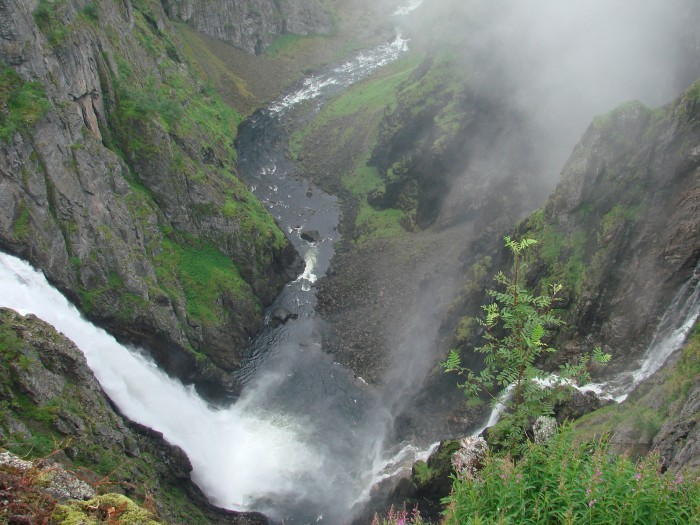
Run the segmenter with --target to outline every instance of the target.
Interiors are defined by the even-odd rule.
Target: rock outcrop
[[[186,22],[200,32],[219,39],[252,53],[260,54],[279,36],[283,34],[305,35],[314,34],[329,34],[333,29],[333,20],[319,0],[255,0],[251,1],[229,0],[210,1],[203,5],[192,0],[164,0],[163,5],[168,16],[174,19]]]
[[[212,93],[179,54],[166,14],[158,1],[86,2],[10,0],[0,3],[0,84],[0,248],[26,259],[44,271],[49,280],[73,300],[83,312],[122,339],[145,345],[166,370],[214,395],[237,393],[238,387],[228,374],[238,365],[243,345],[262,327],[262,310],[303,264],[270,215],[236,177],[233,141],[239,116]]]
[[[687,396],[680,405],[677,415],[668,419],[653,439],[651,447],[659,452],[664,461],[664,467],[673,471],[680,471],[683,467],[695,472],[700,466],[700,381],[696,381]]]

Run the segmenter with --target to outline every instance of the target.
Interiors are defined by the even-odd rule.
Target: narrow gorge
[[[536,292],[558,282],[564,291],[555,308],[565,322],[549,339],[557,350],[539,364],[553,373],[599,347],[612,358],[606,367],[592,367],[591,392],[554,409],[581,436],[608,435],[613,450],[639,457],[657,449],[666,470],[690,473],[700,467],[697,419],[700,214],[700,8],[694,1],[590,3],[455,1],[217,0],[199,4],[182,0],[0,0],[0,371],[0,447],[27,458],[49,457],[96,489],[91,509],[114,508],[98,499],[117,491],[137,503],[157,523],[369,523],[392,506],[415,505],[435,524],[451,485],[436,466],[451,441],[476,433],[497,420],[486,398],[466,401],[456,378],[439,367],[452,348],[470,365],[478,368],[482,310],[495,275],[512,267],[503,236],[538,240],[522,278]],[[65,497],[51,498],[52,524],[97,518]],[[0,508],[3,520],[18,520],[9,502]]]

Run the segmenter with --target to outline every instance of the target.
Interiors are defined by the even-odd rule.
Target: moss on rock
[[[129,498],[120,494],[111,493],[98,496],[88,501],[72,500],[65,504],[57,505],[52,517],[53,521],[57,525],[97,525],[106,522],[122,525],[157,525],[161,523],[155,517],[153,513],[141,507]]]

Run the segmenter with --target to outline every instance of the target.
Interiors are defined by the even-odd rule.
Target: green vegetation
[[[94,0],[89,2],[81,9],[80,13],[83,17],[92,22],[97,22],[99,19],[99,6],[97,0]]]
[[[275,249],[283,248],[287,239],[278,227],[270,214],[244,185],[240,184],[237,188],[237,194],[231,193],[227,198],[222,209],[223,215],[228,218],[237,220],[241,230],[248,232],[253,236],[256,252],[262,252],[266,246]]]
[[[127,488],[135,501],[149,500],[158,500],[158,510],[169,522],[204,525],[210,522],[187,497],[184,486],[170,484],[168,468],[164,466],[160,445],[127,430],[98,389],[82,382],[88,369],[70,365],[70,355],[63,355],[60,346],[68,343],[56,332],[37,321],[7,310],[0,312],[0,438],[0,446],[28,459],[50,459],[60,461],[69,472],[76,472],[99,492],[117,492]],[[0,466],[0,482],[15,498],[17,514],[28,516],[50,516],[55,501],[44,492],[45,484],[44,467],[51,472],[52,465],[46,462],[25,472],[14,472],[10,466]],[[96,500],[81,518],[86,523],[149,523],[145,514],[131,515],[126,509],[137,510],[120,495],[102,495]],[[60,395],[54,395],[47,401],[38,401],[28,394],[26,385],[50,375],[55,382],[50,388],[62,388]],[[54,516],[52,521],[42,518],[30,523],[80,523],[80,521],[66,521],[79,508],[72,503],[64,503],[73,511]],[[101,514],[102,518],[95,521],[98,508],[105,511],[113,506],[112,515]],[[59,374],[53,367],[59,367],[64,373]],[[7,490],[2,499],[9,500]]]
[[[68,32],[67,26],[61,17],[63,10],[64,0],[39,0],[37,6],[33,12],[34,20],[41,31],[47,38],[52,46],[57,46],[65,42]]]
[[[165,294],[190,321],[219,327],[241,312],[261,312],[261,305],[251,286],[254,277],[267,271],[277,250],[283,249],[287,241],[267,210],[235,175],[236,152],[233,145],[241,115],[224,101],[204,78],[197,64],[183,63],[167,30],[158,28],[154,16],[160,8],[158,2],[140,0],[134,3],[135,34],[141,46],[158,58],[157,70],[147,72],[135,69],[139,66],[117,58],[117,70],[113,75],[117,104],[108,115],[109,129],[103,135],[105,142],[130,165],[130,185],[134,192],[125,198],[134,217],[142,221],[144,232],[150,232],[147,244],[157,277],[149,285],[154,296]],[[197,240],[190,234],[173,230],[160,208],[160,195],[148,188],[148,178],[139,176],[143,170],[151,170],[156,162],[162,176],[179,181],[186,178],[188,183],[202,188],[202,193],[215,196],[205,202],[192,203],[188,209],[197,224],[211,217],[230,223],[221,231],[210,231],[208,237]],[[108,284],[82,293],[88,309],[101,301],[117,301],[119,318],[138,312],[139,303],[126,292]]]
[[[12,69],[4,66],[0,71],[0,140],[8,142],[14,133],[26,130],[47,113],[51,106],[47,98],[42,84],[38,82],[26,82]]]
[[[87,501],[81,501],[73,500],[64,504],[57,505],[52,516],[52,523],[59,525],[97,525],[105,522],[105,516],[109,523],[125,525],[157,525],[161,522],[155,520],[155,514],[139,506],[133,501],[124,495],[111,493],[102,495]]]
[[[386,517],[380,520],[376,513],[371,525],[422,525],[426,523],[421,516],[417,507],[410,512],[405,509],[397,511],[392,507],[389,511]]]
[[[354,215],[353,238],[358,245],[373,239],[394,237],[403,234],[414,223],[411,207],[390,207],[379,209],[368,202],[368,196],[383,192],[385,183],[376,167],[368,165],[372,150],[376,143],[379,124],[385,112],[396,108],[398,88],[407,80],[420,62],[419,57],[413,56],[394,63],[370,79],[352,86],[337,98],[326,104],[313,121],[303,129],[293,133],[290,138],[290,156],[298,158],[303,150],[305,157],[313,156],[320,141],[325,152],[339,164],[331,169],[337,170],[330,184],[330,191],[342,192],[356,209]]]
[[[181,119],[183,111],[181,106],[174,100],[165,96],[163,90],[155,90],[153,83],[144,90],[134,87],[129,86],[129,83],[119,83],[119,104],[124,117],[128,119],[148,120],[156,116],[160,116],[163,122],[171,128]]]
[[[27,239],[30,233],[30,220],[29,209],[25,202],[21,201],[18,207],[18,217],[13,226],[13,235],[15,239],[21,241]]]
[[[293,133],[290,138],[290,156],[296,159],[301,151],[309,136],[320,131],[333,133],[334,138],[343,139],[339,133],[343,130],[332,130],[340,119],[361,115],[366,118],[385,109],[393,110],[397,103],[396,97],[399,86],[406,81],[417,65],[419,60],[415,57],[411,57],[396,62],[390,65],[378,75],[365,81],[353,85],[336,98],[326,104],[312,122],[304,128]],[[347,144],[343,140],[339,143],[335,143],[334,150],[341,151]]]
[[[586,204],[573,211],[574,220],[568,222],[580,225],[574,228],[563,227],[561,222],[550,220],[546,217],[544,209],[535,210],[519,229],[539,241],[534,254],[544,266],[540,279],[540,287],[545,288],[554,283],[562,283],[565,290],[575,298],[580,297],[584,290],[597,284],[602,275],[603,269],[608,266],[608,260],[616,243],[612,241],[622,235],[635,224],[642,211],[642,205],[631,203],[606,204],[603,198],[594,205]],[[628,200],[638,201],[637,196],[627,192]]]
[[[617,204],[607,213],[603,217],[601,223],[601,227],[598,233],[598,242],[601,243],[605,241],[627,222],[637,221],[640,213],[640,206],[629,207],[619,204]]]
[[[284,55],[291,55],[295,54],[295,49],[301,45],[303,45],[303,41],[309,37],[292,34],[281,34],[265,50],[266,55],[272,58],[278,58]]]
[[[112,304],[116,306],[116,314],[119,319],[126,321],[131,320],[137,312],[144,311],[149,308],[149,304],[146,299],[126,289],[122,278],[117,272],[111,271],[107,278],[107,282],[102,286],[95,286],[90,288],[80,287],[78,292],[81,299],[81,306],[83,311],[88,315],[100,311],[105,304]],[[106,229],[105,229],[107,239],[112,234]]]
[[[455,301],[453,303],[452,308],[459,308],[460,301],[460,297],[470,296],[483,288],[492,265],[492,257],[486,256],[480,260],[472,264],[468,273],[468,280],[463,286]],[[463,344],[472,336],[479,325],[475,317],[469,316],[463,316],[458,320],[455,331],[455,336],[458,343]]]
[[[508,524],[530,523],[535,524],[636,524],[649,523],[683,525],[697,522],[700,511],[700,481],[697,477],[686,480],[681,475],[659,474],[659,456],[652,453],[637,464],[626,456],[611,455],[604,440],[581,442],[569,427],[557,433],[549,442],[539,444],[529,443],[522,457],[518,461],[509,456],[489,455],[477,479],[456,479],[453,485],[453,493],[446,500],[445,525]]]
[[[556,352],[547,342],[548,329],[562,325],[562,321],[553,312],[553,305],[557,295],[561,290],[561,285],[552,285],[549,292],[536,296],[523,286],[525,266],[523,261],[526,251],[538,241],[528,238],[517,241],[505,236],[505,244],[514,258],[511,278],[500,272],[494,278],[504,291],[488,290],[488,294],[494,301],[483,306],[485,318],[477,320],[484,329],[484,344],[475,351],[485,356],[482,369],[478,372],[462,366],[459,353],[453,349],[443,366],[447,372],[456,372],[466,379],[460,386],[468,397],[474,397],[483,392],[493,395],[495,401],[503,403],[508,409],[494,429],[496,441],[512,449],[525,441],[527,426],[538,416],[549,414],[562,392],[560,388],[542,388],[537,381],[551,379],[551,374],[537,367],[537,360],[543,352]],[[611,356],[602,354],[601,349],[595,349],[591,358],[583,355],[578,363],[563,365],[554,381],[557,385],[584,382],[588,379],[587,368],[589,360],[598,363],[607,362]]]
[[[540,209],[532,213],[526,222],[527,234],[538,240],[536,251],[547,269],[541,281],[541,287],[545,288],[554,283],[561,283],[565,289],[578,295],[582,292],[588,273],[588,269],[585,259],[586,252],[587,232],[582,229],[578,229],[572,232],[565,232],[560,226],[546,222],[544,214],[544,209]]]
[[[192,240],[188,244],[182,241],[178,242],[165,238],[162,247],[162,251],[155,261],[157,265],[156,270],[159,280],[171,296],[178,297],[171,279],[175,276],[182,287],[186,304],[187,315],[191,320],[206,324],[219,325],[226,319],[227,314],[221,300],[222,296],[240,302],[254,303],[254,308],[259,309],[260,305],[247,282],[243,279],[234,263],[225,255],[211,245]]]

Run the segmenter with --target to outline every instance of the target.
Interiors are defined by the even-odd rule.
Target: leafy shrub
[[[525,265],[523,260],[529,247],[537,243],[534,239],[527,238],[517,241],[505,236],[505,245],[513,255],[514,261],[510,277],[500,271],[494,278],[504,291],[487,290],[492,302],[482,306],[486,317],[477,321],[484,329],[484,344],[475,351],[485,355],[482,369],[478,372],[462,366],[460,356],[456,350],[452,350],[447,360],[442,364],[447,372],[454,371],[465,377],[465,382],[460,386],[468,396],[472,397],[483,392],[493,395],[497,390],[502,389],[494,398],[509,410],[502,416],[503,422],[499,427],[503,435],[497,440],[507,447],[514,447],[524,441],[526,427],[537,417],[551,413],[553,405],[563,390],[556,388],[542,388],[542,381],[556,386],[587,381],[589,377],[587,367],[589,360],[599,363],[606,363],[610,357],[597,348],[593,352],[592,357],[582,356],[578,362],[562,366],[557,377],[537,367],[538,359],[543,352],[557,352],[548,343],[548,330],[564,323],[552,311],[562,285],[551,285],[551,291],[536,295],[523,286]]]
[[[455,479],[452,495],[446,498],[445,525],[508,524],[574,524],[578,525],[633,524],[662,524],[666,525],[698,523],[700,512],[700,478],[694,477],[687,479],[678,474],[660,472],[658,453],[650,454],[637,463],[626,456],[610,456],[606,441],[577,442],[571,428],[565,428],[545,444],[528,443],[523,456],[515,462],[510,456],[488,456],[483,470],[477,479]]]

